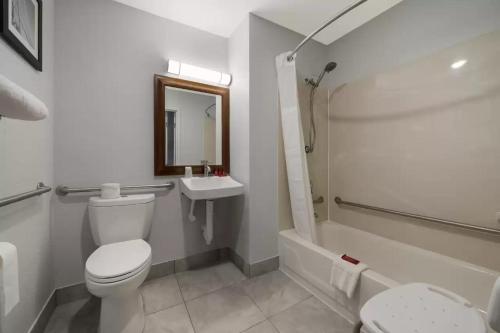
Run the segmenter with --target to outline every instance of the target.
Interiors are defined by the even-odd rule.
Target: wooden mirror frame
[[[165,103],[165,87],[171,87],[219,95],[222,97],[221,113],[222,137],[222,165],[210,165],[212,171],[216,168],[221,168],[228,174],[230,170],[230,156],[229,111],[229,89],[221,87],[180,79],[159,75],[155,75],[154,80],[155,91],[154,114],[154,172],[155,176],[168,175],[184,175],[186,166],[191,166],[193,170],[193,174],[203,174],[203,165],[172,165],[174,166],[165,165]]]

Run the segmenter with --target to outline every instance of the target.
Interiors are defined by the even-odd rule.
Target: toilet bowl
[[[151,247],[141,239],[105,245],[97,249],[89,258],[86,263],[86,284],[90,293],[101,298],[101,315],[99,329],[100,333],[118,332],[123,333],[135,333],[142,332],[144,325],[144,316],[142,298],[137,288],[145,281],[151,266]]]
[[[144,239],[149,233],[154,199],[154,195],[139,195],[111,199],[91,198],[89,205],[89,211],[92,233],[96,242],[99,246],[87,259],[85,267],[85,278],[87,287],[90,293],[101,298],[101,312],[99,326],[99,333],[142,333],[144,326],[144,315],[142,298],[139,292],[139,286],[145,281],[151,266],[152,254],[150,245]]]

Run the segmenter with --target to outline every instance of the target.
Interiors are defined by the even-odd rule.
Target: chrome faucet
[[[204,177],[208,177],[211,173],[211,169],[209,165],[207,164],[209,163],[208,160],[202,160],[201,162],[203,166],[204,173]]]

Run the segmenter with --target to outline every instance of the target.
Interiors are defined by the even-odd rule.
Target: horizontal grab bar
[[[171,189],[175,187],[175,182],[169,182],[163,184],[141,185],[137,185],[121,186],[120,189],[123,190],[135,190],[158,189]],[[63,196],[74,193],[95,192],[100,192],[100,187],[73,188],[65,186],[57,186],[56,191],[57,194]]]
[[[487,233],[496,235],[500,237],[500,230],[491,228],[477,226],[459,222],[455,221],[437,218],[399,211],[384,208],[362,204],[342,200],[340,197],[335,197],[335,201],[339,206],[342,205],[355,207],[370,210],[402,216],[426,221],[455,227],[473,231]]]
[[[43,184],[45,183],[41,182],[39,184],[38,182],[36,189],[28,192],[25,192],[20,194],[7,197],[0,199],[0,207],[1,207],[17,202],[36,196],[38,196],[45,193],[49,192],[53,189],[50,187]]]

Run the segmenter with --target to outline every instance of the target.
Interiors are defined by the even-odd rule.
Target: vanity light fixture
[[[458,69],[464,66],[467,62],[467,60],[466,59],[463,59],[456,61],[452,63],[450,67],[453,69]]]
[[[168,60],[168,73],[181,76],[188,77],[223,85],[229,86],[231,82],[232,78],[230,74],[220,72],[196,66],[191,65],[174,60]]]

